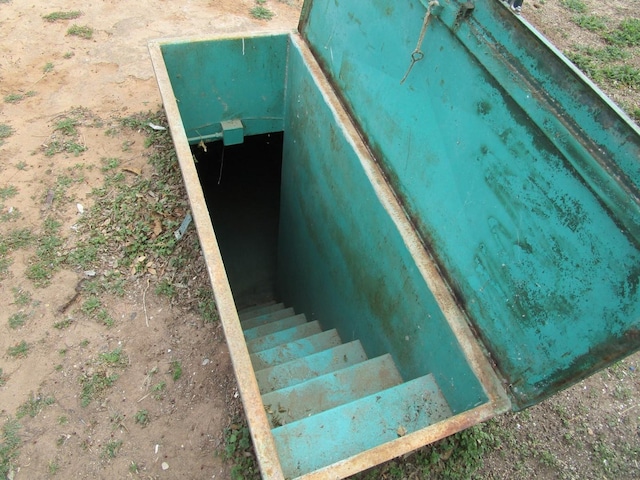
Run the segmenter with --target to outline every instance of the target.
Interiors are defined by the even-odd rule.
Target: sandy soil
[[[4,385],[0,387],[0,418],[2,422],[27,400],[52,397],[56,400],[33,418],[25,417],[21,434],[24,442],[13,478],[106,478],[229,479],[229,467],[216,452],[224,443],[223,431],[241,410],[222,330],[217,323],[204,323],[188,305],[172,304],[155,294],[144,276],[128,281],[124,297],[102,297],[116,324],[110,329],[81,313],[76,295],[82,274],[62,269],[47,288],[36,288],[24,276],[35,248],[13,253],[9,273],[0,283],[0,361]],[[119,156],[125,166],[150,176],[142,134],[123,130],[116,138],[104,134],[113,118],[162,108],[146,45],[152,39],[247,30],[295,28],[301,2],[268,1],[276,16],[268,22],[252,19],[248,13],[254,0],[186,0],[182,1],[74,0],[0,0],[0,95],[25,94],[23,101],[0,103],[0,123],[11,125],[14,132],[0,148],[0,187],[17,186],[17,194],[5,201],[4,215],[19,211],[20,216],[0,224],[1,234],[19,226],[41,231],[52,207],[47,197],[62,174],[77,177],[67,191],[67,200],[54,207],[67,243],[72,242],[79,204],[91,208],[90,190],[101,183],[100,159]],[[505,447],[489,458],[483,476],[495,478],[514,478],[514,465],[522,461],[522,472],[548,478],[591,478],[590,469],[598,445],[615,450],[622,442],[636,449],[635,465],[617,478],[640,477],[638,427],[638,356],[626,360],[618,377],[609,373],[598,375],[524,414],[505,416],[501,425],[514,431],[514,447]],[[107,394],[82,408],[79,381],[97,369],[96,357],[121,347],[125,363],[111,370],[121,376]],[[90,112],[79,129],[86,153],[46,157],[43,149],[56,138],[52,126],[61,115],[79,106]],[[525,4],[524,13],[562,47],[568,22],[558,19],[556,1]],[[517,457],[518,443],[532,450],[531,438],[547,445],[558,461],[544,470],[539,455]],[[41,17],[53,11],[82,10],[82,17],[74,21],[46,22]],[[72,23],[93,26],[94,36],[89,40],[65,34]],[[30,347],[28,356],[16,359],[4,352],[24,339]],[[7,319],[16,312],[26,313],[25,325],[15,330],[7,327]],[[185,373],[176,383],[171,378],[170,363],[178,358]],[[142,408],[149,412],[150,423],[144,428],[133,420]],[[28,292],[33,296],[28,305],[16,305],[17,293]],[[114,459],[104,455],[106,446],[122,442]],[[72,317],[71,327],[61,330],[53,328],[54,323]],[[566,431],[579,436],[582,447],[565,439]],[[604,8],[625,8],[624,2],[599,3]],[[167,388],[158,394],[152,387],[166,381]],[[193,270],[205,275],[201,263]],[[131,472],[134,461],[140,473]],[[568,429],[563,422],[580,426]]]

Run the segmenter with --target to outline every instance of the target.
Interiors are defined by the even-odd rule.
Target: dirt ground
[[[224,431],[241,410],[237,391],[220,324],[203,322],[188,302],[170,302],[149,287],[154,271],[128,279],[123,296],[104,295],[101,303],[115,321],[110,329],[81,314],[77,292],[84,273],[66,269],[57,272],[49,287],[37,288],[24,275],[37,247],[14,251],[8,273],[0,282],[0,424],[26,403],[55,398],[33,417],[21,419],[23,447],[9,478],[21,479],[58,478],[106,478],[230,479],[230,466],[215,452],[224,447]],[[81,210],[92,208],[91,190],[102,182],[101,159],[118,157],[129,170],[151,176],[142,134],[124,130],[116,138],[104,134],[112,119],[162,107],[146,45],[152,39],[260,29],[295,28],[301,2],[269,0],[268,6],[276,15],[269,21],[253,19],[249,14],[255,0],[186,0],[182,1],[78,0],[0,0],[0,96],[23,95],[20,101],[0,103],[0,124],[9,124],[14,133],[0,146],[0,188],[16,187],[16,194],[5,200],[2,214],[11,219],[0,224],[0,234],[18,226],[41,231],[51,208],[49,196],[60,176],[82,168],[83,176],[66,190],[66,201],[56,207],[65,241],[70,242]],[[483,477],[513,479],[516,471],[545,478],[640,478],[638,355],[610,370],[597,375],[529,411],[500,419],[500,427],[513,432],[513,446],[505,445],[487,459]],[[79,155],[45,156],[46,146],[55,140],[53,125],[67,111],[82,106],[105,127],[80,126],[80,137],[87,150]],[[123,362],[110,368],[120,376],[106,395],[82,407],[80,382],[99,368],[94,360],[105,352],[122,351]],[[525,4],[523,14],[561,47],[570,23],[558,16],[556,0]],[[75,20],[46,23],[42,17],[50,12],[80,10],[83,16]],[[65,34],[73,23],[94,27],[91,40]],[[628,462],[628,469],[593,471],[593,462]],[[22,339],[29,345],[29,355],[22,357],[6,353]],[[6,326],[10,316],[23,311],[28,319],[19,329]],[[179,359],[184,373],[178,381],[172,379],[171,364]],[[624,9],[633,2],[601,2],[608,8]],[[148,426],[134,420],[140,410],[148,411]],[[21,291],[31,295],[27,305],[16,303]],[[201,259],[192,266],[194,273],[205,275]],[[70,327],[60,330],[53,325],[71,317]],[[152,388],[165,382],[166,389]],[[522,456],[522,447],[532,453]],[[535,451],[551,453],[548,458]]]

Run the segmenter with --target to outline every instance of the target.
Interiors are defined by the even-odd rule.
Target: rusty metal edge
[[[179,111],[161,51],[161,44],[189,41],[198,41],[248,37],[273,34],[273,33],[236,34],[216,37],[193,37],[189,39],[151,41],[148,46],[155,74],[160,91],[190,204],[193,218],[206,262],[207,269],[218,311],[228,346],[243,405],[249,425],[254,447],[263,478],[277,480],[284,479],[270,425],[265,411],[249,353],[244,338],[237,311],[212,224]],[[276,34],[286,34],[290,33],[281,31]]]
[[[488,360],[488,354],[471,330],[465,314],[458,305],[450,289],[439,272],[436,262],[430,255],[412,225],[381,169],[312,53],[300,34],[294,32],[291,43],[301,53],[315,82],[349,142],[358,154],[362,167],[369,179],[379,200],[391,217],[423,278],[434,295],[462,349],[465,356],[488,396],[490,402],[419,431],[302,477],[300,479],[341,478],[411,451],[511,409],[511,402],[503,386],[504,382]]]

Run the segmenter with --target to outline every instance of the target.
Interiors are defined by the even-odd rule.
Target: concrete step
[[[283,303],[270,302],[265,304],[248,307],[238,312],[240,320],[242,321],[246,319],[275,311],[280,310],[285,308]]]
[[[244,334],[246,341],[251,340],[273,333],[307,323],[306,317],[304,314],[300,314],[272,321],[268,323],[256,326],[252,328],[244,330]]]
[[[296,340],[301,339],[322,331],[321,327],[317,321],[313,321],[263,336],[246,342],[247,347],[250,353],[254,353],[260,351],[276,347]]]
[[[438,422],[451,416],[452,412],[437,385],[432,375],[427,375],[309,417],[272,429],[280,460],[286,478],[294,478],[340,461]]]
[[[284,308],[271,312],[264,313],[256,316],[252,316],[244,320],[241,320],[241,325],[244,331],[252,328],[285,318],[290,317],[295,315],[294,308]]]
[[[313,335],[265,350],[254,353],[250,356],[253,366],[256,371],[281,364],[313,354],[341,344],[341,340],[336,330],[333,329]]]
[[[311,379],[299,384],[262,395],[264,405],[273,427],[293,422],[339,406],[402,383],[402,379],[391,356],[388,354],[369,360]]]
[[[263,394],[298,384],[310,379],[365,361],[367,357],[359,340],[331,348],[288,362],[256,371],[256,378]]]

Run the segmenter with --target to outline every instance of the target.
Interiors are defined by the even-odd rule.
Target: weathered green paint
[[[282,300],[287,304],[321,322],[325,328],[337,328],[344,342],[359,338],[370,358],[391,352],[404,379],[409,380],[432,372],[454,413],[464,411],[486,401],[484,391],[469,367],[454,335],[396,228],[366,176],[357,153],[342,130],[342,125],[318,89],[295,43],[290,48],[288,72],[281,196],[279,247],[279,284]]]
[[[237,136],[242,133],[246,136],[283,130],[283,114],[288,34],[229,38],[216,40],[188,40],[160,45],[187,137],[191,144],[223,138],[222,121],[240,120],[244,131],[239,133],[237,128],[231,128],[224,134],[231,143],[240,143]]]
[[[429,23],[422,47],[424,59],[416,63],[404,84],[400,84],[421,30],[425,9],[419,1],[395,2],[340,2],[315,0],[302,12],[301,29],[377,157],[428,249],[432,252],[473,325],[511,387],[513,397],[519,407],[530,405],[640,347],[640,215],[638,185],[640,181],[640,133],[626,118],[548,44],[496,0],[479,0],[463,19],[461,2],[442,2]],[[333,239],[347,251],[361,251],[348,234]],[[383,241],[385,231],[381,224],[370,227],[376,241]],[[335,164],[318,178],[346,174]],[[392,311],[398,298],[374,297]],[[383,275],[366,281],[388,286],[391,280]],[[357,198],[359,190],[348,184],[347,189]],[[342,215],[346,206],[335,201]],[[390,326],[402,328],[395,318]],[[403,270],[400,263],[388,270]],[[379,253],[375,244],[367,251]]]

